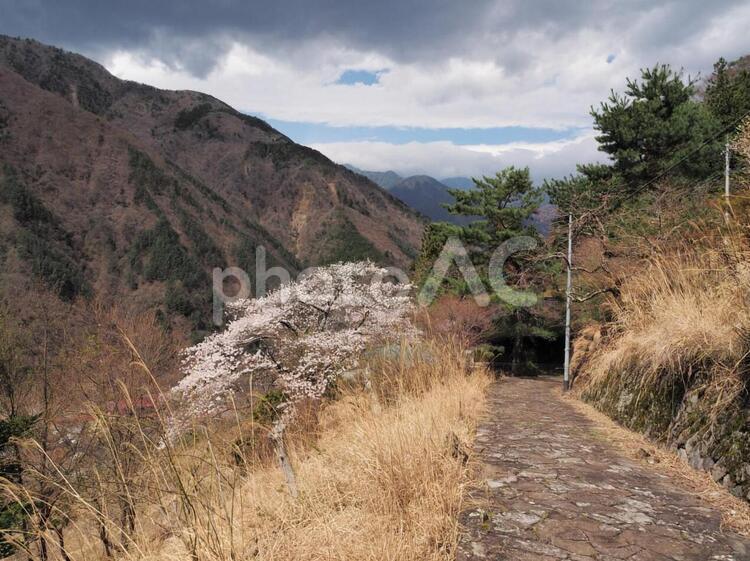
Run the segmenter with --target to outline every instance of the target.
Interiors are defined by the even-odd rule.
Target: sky
[[[508,165],[530,166],[534,179],[570,174],[578,163],[606,160],[597,148],[589,110],[615,91],[623,91],[626,77],[637,77],[640,68],[666,62],[692,76],[707,76],[720,55],[730,60],[749,53],[750,2],[690,0],[658,2],[641,0],[561,1],[505,0],[232,0],[198,1],[0,0],[0,33],[37,39],[92,57],[117,76],[169,89],[192,89],[212,94],[246,113],[259,116],[295,140],[316,148],[337,162],[377,171],[393,170],[403,175],[425,173],[436,177],[488,175]]]

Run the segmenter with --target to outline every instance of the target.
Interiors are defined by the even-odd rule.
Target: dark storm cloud
[[[503,62],[502,50],[521,32],[532,30],[556,37],[588,27],[626,26],[645,10],[655,10],[659,15],[636,48],[648,49],[651,45],[685,40],[686,34],[707,25],[713,15],[722,12],[722,5],[737,4],[742,0],[728,0],[710,3],[696,0],[666,2],[658,6],[644,0],[587,3],[569,0],[548,2],[475,0],[245,0],[220,0],[212,2],[140,0],[107,2],[94,0],[0,0],[0,33],[34,38],[91,54],[122,48],[156,56],[170,64],[181,64],[195,74],[205,75],[232,39],[239,39],[268,50],[291,47],[319,37],[339,39],[351,47],[374,50],[400,61],[432,61],[448,55],[481,54]],[[507,70],[513,71],[528,57],[533,57],[534,45],[514,45],[515,52],[508,52]]]
[[[147,50],[168,59],[177,56],[190,67],[206,67],[205,58],[222,45],[222,38],[233,37],[252,39],[262,43],[294,43],[321,36],[339,38],[355,46],[375,47],[397,58],[409,58],[436,43],[456,41],[461,30],[472,28],[492,4],[487,0],[475,0],[466,5],[462,2],[418,0],[358,1],[255,0],[245,1],[220,0],[215,2],[138,0],[109,2],[93,0],[76,0],[69,2],[37,0],[26,1],[0,0],[0,33],[33,37],[48,42],[88,51],[115,48],[134,48]],[[182,53],[183,41],[207,43],[207,52],[192,48]],[[171,40],[158,39],[166,36]]]

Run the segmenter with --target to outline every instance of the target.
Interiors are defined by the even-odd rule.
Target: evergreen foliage
[[[186,288],[191,289],[207,286],[207,276],[197,262],[180,243],[179,237],[166,219],[162,218],[157,223],[153,229],[145,231],[140,235],[131,249],[131,262],[136,269],[140,268],[141,261],[145,260],[142,272],[147,281],[181,281]]]
[[[154,163],[148,155],[132,147],[129,150],[129,161],[131,172],[129,176],[129,180],[135,187],[135,202],[139,204],[143,204],[152,211],[158,214],[162,213],[153,198],[154,195],[163,193],[167,191],[176,184],[175,179],[171,178],[158,167]]]
[[[174,124],[175,128],[179,130],[184,130],[192,127],[212,110],[211,105],[207,103],[203,103],[193,107],[179,111],[176,117]]]
[[[221,251],[210,236],[206,233],[202,226],[184,210],[181,207],[178,212],[183,231],[192,243],[194,251],[199,261],[210,268],[224,266],[225,262],[223,255]]]
[[[578,216],[585,212],[593,210],[602,204],[607,196],[612,194],[619,179],[614,175],[612,167],[602,164],[577,165],[577,174],[561,179],[548,179],[544,181],[543,189],[547,194],[551,203],[560,209],[562,218],[566,219],[568,212]]]
[[[523,235],[533,235],[533,229],[528,224],[528,220],[541,204],[541,193],[535,189],[531,180],[529,168],[516,168],[511,166],[496,173],[494,177],[484,177],[480,179],[473,179],[475,186],[470,190],[456,189],[448,190],[455,200],[454,204],[446,205],[447,210],[452,214],[470,217],[475,216],[480,219],[460,228],[461,236],[467,242],[478,245],[486,249],[492,245],[492,249],[508,239]]]
[[[533,185],[528,168],[516,168],[511,166],[496,173],[494,177],[474,179],[475,187],[469,190],[449,189],[456,202],[445,207],[453,214],[479,218],[465,226],[442,223],[434,223],[428,226],[423,236],[422,250],[415,264],[417,278],[423,283],[435,283],[428,275],[433,265],[450,238],[458,238],[469,251],[472,262],[485,285],[489,287],[488,264],[493,253],[505,241],[521,236],[537,236],[529,220],[539,207],[543,194]],[[542,327],[543,322],[535,310],[529,310],[499,301],[496,295],[494,299],[500,306],[502,312],[495,323],[494,338],[509,342],[513,371],[520,366],[525,340],[538,337],[554,338],[554,333]],[[523,255],[513,255],[507,260],[506,281],[510,286],[526,288],[530,276],[540,276],[538,269],[544,268],[544,264],[534,262]],[[471,292],[467,282],[457,271],[451,271],[443,281],[442,287],[434,287],[435,292],[439,289],[465,296]],[[533,275],[525,274],[533,270]]]
[[[705,95],[705,103],[711,111],[720,121],[724,127],[736,128],[739,123],[750,111],[750,72],[745,69],[734,70],[723,57],[714,64],[714,72],[707,84]]]
[[[80,295],[87,295],[90,290],[70,235],[63,227],[60,221],[44,204],[38,197],[29,191],[11,167],[6,165],[3,170],[3,178],[1,182],[0,201],[10,205],[13,211],[14,217],[21,227],[16,237],[16,246],[20,257],[29,263],[33,274],[42,280],[62,298],[69,301]]]
[[[320,240],[321,254],[320,265],[326,265],[335,263],[368,260],[378,263],[383,262],[384,256],[372,243],[359,232],[354,224],[345,215],[340,214],[333,221],[324,238]]]
[[[179,314],[189,317],[197,329],[205,329],[208,325],[211,293],[209,277],[196,258],[181,245],[179,236],[163,216],[152,229],[142,232],[130,249],[130,264],[134,276],[140,274],[148,282],[162,281],[167,283],[164,302],[167,312]]]
[[[669,169],[689,177],[706,177],[720,168],[722,143],[717,137],[722,125],[705,105],[693,99],[695,92],[693,80],[683,81],[681,74],[674,71],[667,65],[659,65],[641,71],[641,81],[628,79],[625,94],[611,93],[609,99],[601,104],[598,110],[592,108],[591,113],[594,119],[594,128],[601,133],[597,137],[599,149],[611,156],[615,172],[622,176],[628,188],[635,189]]]
[[[446,243],[451,238],[461,238],[463,230],[460,226],[454,224],[441,222],[434,222],[427,225],[423,233],[420,253],[415,262],[415,277],[420,285],[426,278]],[[464,292],[460,290],[455,290],[458,292]]]

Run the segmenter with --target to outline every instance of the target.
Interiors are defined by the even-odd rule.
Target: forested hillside
[[[748,233],[750,218],[746,200],[749,186],[750,74],[740,65],[720,61],[696,100],[694,86],[665,66],[646,70],[639,80],[629,81],[624,95],[615,94],[592,113],[602,149],[612,157],[612,165],[581,169],[579,176],[547,184],[554,200],[563,210],[572,212],[575,220],[574,326],[578,332],[572,366],[576,392],[622,424],[674,449],[695,469],[708,471],[712,479],[740,498],[750,500],[750,425],[748,411],[750,388],[746,358],[750,350],[746,336]]]
[[[132,297],[144,306],[159,306],[166,318],[188,317],[190,329],[205,330],[211,293],[209,274],[212,267],[241,266],[255,279],[255,247],[264,246],[268,256],[267,266],[281,265],[292,273],[310,265],[363,258],[406,267],[414,257],[421,233],[421,222],[405,205],[364,178],[335,164],[318,152],[296,144],[260,120],[241,113],[218,100],[197,92],[166,91],[117,79],[99,65],[83,57],[32,41],[0,37],[0,102],[3,198],[2,237],[5,275],[18,275],[36,279],[65,299],[98,296],[113,302]]]

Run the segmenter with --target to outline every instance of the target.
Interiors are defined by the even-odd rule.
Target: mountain
[[[447,186],[434,178],[426,175],[417,175],[403,178],[393,171],[381,172],[362,170],[352,165],[346,164],[347,168],[371,180],[388,191],[394,196],[419,213],[433,221],[445,221],[460,224],[468,223],[466,218],[451,215],[441,204],[452,204],[454,200],[447,190]]]
[[[462,224],[468,223],[471,219],[450,214],[442,205],[454,203],[454,199],[448,191],[448,187],[434,178],[424,175],[419,175],[406,178],[392,187],[389,192],[409,206],[433,221],[441,221]]]
[[[382,172],[362,170],[352,165],[346,164],[345,167],[369,179],[384,189],[389,190],[402,180],[403,178],[393,171],[388,171]]]
[[[367,257],[406,268],[416,254],[424,224],[406,205],[364,177],[334,163],[315,150],[296,144],[261,120],[239,112],[214,97],[193,91],[167,91],[115,78],[100,65],[84,57],[33,41],[0,36],[0,258],[3,284],[28,277],[42,280],[66,299],[92,294],[112,300],[127,298],[144,306],[157,306],[169,316],[186,316],[196,325],[203,325],[211,295],[209,271],[216,266],[240,265],[254,278],[255,247],[262,244],[268,252],[268,266],[281,265],[293,273],[311,265]]]
[[[545,196],[544,200],[537,210],[530,218],[531,225],[543,236],[547,236],[550,232],[553,222],[558,218],[559,214],[558,208],[554,204],[550,203],[548,197]]]
[[[354,172],[366,177],[389,191],[392,195],[422,215],[434,222],[451,222],[455,224],[466,224],[469,220],[463,217],[450,214],[442,205],[453,203],[453,198],[448,191],[448,186],[428,175],[414,175],[404,178],[393,171],[371,171],[363,170],[348,164],[345,166]]]
[[[391,170],[383,172],[363,170],[356,167],[350,164],[344,164],[348,169],[366,177],[378,185],[387,190],[391,190],[398,184],[404,180],[402,176]],[[447,187],[459,189],[470,189],[474,187],[474,182],[470,177],[451,177],[439,180],[430,177],[434,181],[436,181]],[[411,176],[414,177],[427,177],[429,176]]]
[[[417,175],[403,178],[393,171],[378,172],[363,170],[347,164],[347,168],[371,180],[390,192],[394,196],[419,213],[433,221],[442,221],[457,224],[466,224],[470,222],[470,218],[452,215],[441,205],[445,204],[451,204],[455,201],[448,191],[450,186],[430,176],[424,175]],[[456,177],[451,179],[456,188],[465,189],[468,184],[473,187],[473,182],[467,178]]]
[[[441,183],[451,188],[460,189],[470,189],[474,187],[474,183],[472,179],[467,177],[450,177],[439,180]]]
[[[465,177],[454,177],[438,180],[430,176],[424,175],[417,175],[405,178],[387,187],[390,193],[418,212],[432,221],[441,221],[461,225],[469,224],[473,219],[468,217],[452,215],[441,205],[454,203],[454,198],[448,193],[448,188],[469,190],[475,185],[472,179]],[[546,236],[550,231],[552,223],[557,216],[557,208],[549,202],[548,198],[545,193],[542,203],[537,211],[530,217],[529,222],[542,236]],[[374,172],[362,170],[350,165],[345,166],[359,174],[367,177],[385,188],[385,184],[390,184],[390,178],[399,176],[394,172]]]

